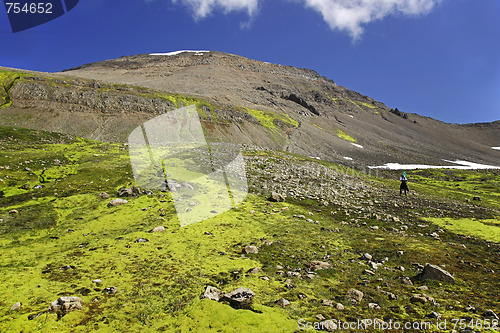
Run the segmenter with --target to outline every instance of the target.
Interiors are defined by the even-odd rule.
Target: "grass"
[[[486,270],[500,270],[494,244],[485,242],[498,227],[498,219],[483,220],[472,216],[462,221],[437,214],[424,215],[427,221],[407,219],[405,212],[411,198],[394,206],[394,198],[374,197],[349,199],[344,205],[333,202],[327,208],[314,200],[288,198],[286,202],[270,203],[265,195],[249,194],[242,203],[224,213],[186,227],[180,227],[171,193],[155,190],[152,194],[127,198],[128,204],[109,208],[99,194],[106,191],[113,199],[120,187],[133,185],[133,180],[128,153],[121,144],[109,144],[46,132],[0,127],[0,189],[5,194],[0,199],[0,267],[2,274],[0,293],[0,331],[4,332],[125,332],[289,332],[298,331],[297,320],[317,321],[317,315],[344,321],[363,318],[379,318],[396,321],[421,321],[432,311],[438,311],[448,320],[466,315],[478,320],[485,309],[499,309],[500,303],[493,296],[498,289],[498,278]],[[246,156],[266,159],[269,166],[283,159],[289,163],[317,163],[365,181],[365,187],[393,185],[389,181],[360,174],[324,161],[319,161],[298,155],[256,150],[244,152]],[[242,286],[252,289],[256,294],[251,310],[236,310],[225,303],[199,299],[208,284],[228,292]],[[443,285],[433,281],[415,281],[415,285],[400,284],[398,276],[414,277],[419,271],[414,263],[439,263],[455,275],[456,285]],[[83,310],[70,313],[58,320],[56,314],[43,312],[57,297],[66,295],[83,297]],[[462,184],[481,182],[482,197],[498,195],[496,190],[487,184],[497,176],[469,173]],[[424,284],[430,288],[426,292],[442,305],[437,309],[429,304],[412,304],[409,299]],[[314,279],[299,278],[290,273],[306,274],[311,260],[325,260],[332,264],[332,268],[319,271]],[[362,272],[370,266],[357,258],[367,251],[377,260],[390,258],[372,277]],[[365,295],[360,305],[351,305],[343,297],[349,288],[360,289]],[[424,179],[430,184],[450,174],[436,172],[420,179],[423,188]],[[344,312],[322,304],[322,298],[345,304]],[[259,246],[258,254],[241,255],[245,245]],[[455,208],[449,197],[430,203]],[[467,303],[479,308],[478,313],[465,313],[462,309]],[[283,297],[292,303],[285,308],[278,307],[274,302]],[[427,235],[443,227],[440,242]],[[119,289],[115,295],[104,294],[101,289],[113,286]],[[398,300],[391,300],[379,290],[390,291],[398,295]],[[22,303],[21,311],[9,311],[10,306],[18,301]],[[389,231],[404,224],[409,228],[405,233]],[[166,233],[150,233],[151,228],[165,226]],[[383,212],[381,219],[367,212],[367,208]],[[377,302],[383,309],[370,310],[368,302]],[[398,223],[385,218],[389,213],[403,220]],[[311,223],[293,216],[303,215],[320,223]],[[422,215],[427,212],[427,207],[416,206]],[[139,237],[149,239],[146,243],[135,243]],[[91,283],[95,279],[103,279],[102,286]],[[19,188],[26,183],[32,185],[28,190]],[[257,266],[262,272],[248,273]],[[45,167],[44,183],[40,176]],[[33,185],[44,185],[36,191]],[[18,214],[8,213],[15,208]],[[477,204],[488,205],[484,200]]]
[[[431,218],[425,220],[427,220],[439,226],[446,228],[446,229],[458,234],[478,237],[482,239],[495,242],[500,243],[500,219],[487,219],[481,220],[475,219],[471,219]]]
[[[337,136],[342,139],[345,140],[349,141],[353,143],[357,143],[357,140],[349,135],[345,133],[345,132],[340,129],[337,129],[336,132]]]

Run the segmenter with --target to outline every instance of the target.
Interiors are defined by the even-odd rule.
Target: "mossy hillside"
[[[429,218],[425,220],[458,234],[478,237],[485,240],[500,243],[500,219],[462,219],[440,218]]]
[[[13,332],[61,331],[66,332],[158,331],[287,332],[298,330],[297,320],[301,318],[314,322],[317,314],[342,320],[380,317],[403,321],[423,320],[432,311],[438,311],[447,319],[464,316],[463,304],[472,304],[480,309],[498,309],[498,301],[490,297],[498,288],[498,281],[488,269],[499,270],[489,244],[479,239],[466,238],[451,231],[440,232],[441,242],[427,236],[440,228],[430,222],[408,220],[394,207],[392,198],[376,197],[377,205],[392,207],[391,214],[397,214],[409,228],[405,233],[392,231],[399,223],[384,221],[355,209],[357,202],[344,206],[333,203],[327,207],[313,200],[288,199],[283,203],[270,203],[266,196],[248,195],[244,202],[228,212],[187,227],[180,228],[170,193],[155,191],[153,195],[128,198],[129,203],[116,207],[107,207],[108,200],[100,199],[99,192],[106,191],[113,196],[118,188],[133,184],[128,155],[123,146],[69,138],[64,142],[53,139],[53,143],[37,143],[36,137],[50,138],[48,133],[5,129],[5,136],[22,135],[2,143],[3,155],[11,158],[0,157],[0,179],[13,179],[14,173],[21,178],[13,186],[24,184],[24,160],[30,161],[34,174],[40,170],[42,161],[60,160],[60,166],[47,164],[59,180],[51,179],[40,192],[31,188],[23,193],[11,193],[0,199],[2,226],[5,233],[0,234],[2,285],[0,293],[0,326],[2,331]],[[256,293],[253,310],[236,310],[223,303],[198,299],[206,285],[214,285],[227,292],[241,286],[248,287]],[[455,275],[458,282],[454,285],[415,281],[413,286],[400,284],[398,276],[415,276],[419,271],[414,262],[439,263]],[[29,321],[28,316],[38,314],[58,297],[63,295],[79,296],[84,299],[84,310],[70,313],[58,321],[54,313],[43,314]],[[442,304],[438,310],[431,305],[410,303],[409,299],[423,283],[431,289],[425,292]],[[310,260],[324,260],[332,263],[333,268],[319,271],[314,279],[300,278],[288,272],[305,274]],[[369,266],[358,259],[366,251],[377,259],[390,258],[372,277],[363,273]],[[361,304],[351,305],[344,299],[345,291],[354,287],[366,293]],[[344,303],[346,310],[340,311],[322,304],[322,298]],[[284,158],[281,153],[252,151],[245,153],[272,156],[268,163]],[[259,253],[241,256],[244,245],[259,246]],[[283,309],[273,303],[283,296],[293,304]],[[398,294],[398,300],[389,300],[377,287]],[[24,303],[20,312],[11,312],[8,308],[17,301]],[[116,295],[106,295],[101,289],[113,286],[119,288]],[[164,234],[148,233],[159,224],[167,228]],[[368,302],[377,302],[383,310],[368,310]],[[290,155],[297,161],[315,162],[314,159]],[[24,217],[23,228],[10,226]],[[68,165],[73,169],[68,173],[56,171]],[[261,268],[261,273],[247,273],[253,267]],[[139,237],[149,239],[147,243],[135,243]],[[103,279],[102,285],[92,284],[93,279]],[[52,223],[38,225],[49,216]],[[309,222],[296,215],[304,215],[315,222]],[[467,315],[479,320],[479,312]],[[9,209],[17,209],[19,214],[8,214]]]
[[[0,108],[5,107],[9,107],[11,104],[11,97],[9,92],[12,87],[16,81],[21,78],[22,73],[14,72],[15,71],[0,70]]]

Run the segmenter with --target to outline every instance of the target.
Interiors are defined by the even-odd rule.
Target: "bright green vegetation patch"
[[[363,102],[357,102],[360,104],[371,109],[375,109],[378,108],[374,105],[369,103]]]
[[[429,169],[427,170],[417,170],[407,172],[412,183],[411,186],[418,190],[428,194],[437,195],[463,201],[470,201],[479,205],[500,208],[500,171],[496,170],[467,170]],[[475,197],[479,200],[474,200]]]
[[[0,107],[7,107],[11,105],[11,99],[9,91],[17,80],[21,77],[20,73],[11,71],[0,70]]]
[[[451,231],[459,234],[478,237],[487,240],[495,242],[500,242],[500,220],[496,219],[476,220],[478,219],[462,219],[440,218],[427,218],[426,220],[445,228]]]
[[[337,136],[342,139],[345,140],[355,143],[357,143],[357,140],[350,136],[340,129],[337,129],[336,132]]]

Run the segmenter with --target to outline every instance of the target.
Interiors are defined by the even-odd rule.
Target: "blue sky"
[[[391,107],[453,123],[486,122],[500,120],[500,1],[495,0],[176,0],[80,0],[79,4],[67,14],[43,25],[17,33],[12,33],[5,10],[0,7],[0,65],[10,67],[44,71],[58,71],[83,64],[127,55],[188,49],[195,50],[214,50],[232,53],[259,60],[313,69],[341,85],[376,99]]]

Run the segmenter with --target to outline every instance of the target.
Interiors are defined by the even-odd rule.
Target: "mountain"
[[[13,102],[0,116],[6,124],[63,132],[106,141],[124,141],[132,129],[149,119],[174,108],[190,104],[197,105],[206,136],[213,141],[223,141],[282,150],[358,167],[375,166],[391,163],[454,165],[444,161],[463,161],[496,166],[500,165],[500,155],[492,147],[499,146],[500,122],[467,125],[451,124],[390,108],[383,103],[343,87],[311,70],[267,63],[225,53],[210,51],[185,51],[162,54],[149,54],[123,57],[84,65],[58,73],[47,74],[30,72],[21,76],[9,91]]]

